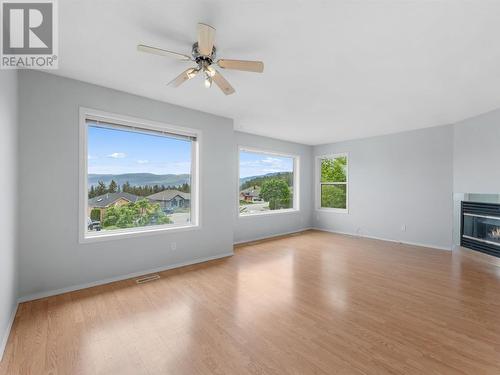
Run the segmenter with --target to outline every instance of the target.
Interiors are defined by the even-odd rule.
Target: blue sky
[[[88,174],[95,174],[151,173],[158,174],[181,174],[190,173],[191,163],[191,142],[172,138],[119,130],[95,127],[90,122],[88,129]]]
[[[285,157],[268,154],[257,153],[245,151],[240,151],[240,178],[252,176],[264,175],[269,173],[280,172],[293,172],[293,158],[289,157]]]

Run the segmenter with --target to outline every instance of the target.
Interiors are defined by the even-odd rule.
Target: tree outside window
[[[338,155],[340,156],[323,157],[319,159],[321,176],[320,177],[320,208],[329,208],[343,210],[347,210],[347,200],[348,178],[347,174],[348,160],[346,155]]]

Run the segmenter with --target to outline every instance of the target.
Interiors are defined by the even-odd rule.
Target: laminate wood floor
[[[362,239],[309,230],[299,235],[238,247],[233,257],[161,273],[161,280],[139,285],[129,280],[20,304],[0,369],[0,374],[176,374],[472,374],[500,374],[500,268],[496,264],[462,250],[455,253],[367,239]]]

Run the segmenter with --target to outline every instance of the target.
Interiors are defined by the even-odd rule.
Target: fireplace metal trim
[[[491,216],[475,214],[467,213],[463,213],[464,216],[478,217],[482,218],[498,220],[500,219],[500,217],[496,216]]]
[[[500,243],[495,242],[486,240],[479,238],[475,238],[477,237],[470,236],[463,234],[462,237],[467,238],[472,240],[481,242],[493,245],[498,246],[500,247]]]

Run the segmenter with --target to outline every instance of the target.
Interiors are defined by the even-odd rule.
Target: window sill
[[[90,243],[128,238],[140,237],[154,235],[187,231],[196,230],[200,229],[200,226],[192,224],[193,225],[173,226],[160,226],[156,228],[152,228],[137,230],[119,230],[107,232],[102,231],[97,234],[97,232],[91,234],[87,233],[81,235],[79,242],[83,244],[86,243]]]
[[[316,211],[321,212],[333,213],[348,214],[350,210],[346,209],[328,208],[316,208]]]
[[[271,210],[262,212],[245,214],[238,214],[238,217],[241,218],[255,217],[264,216],[270,216],[284,214],[289,214],[298,213],[301,211],[298,209],[283,209],[281,210]]]

